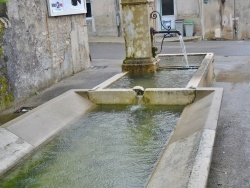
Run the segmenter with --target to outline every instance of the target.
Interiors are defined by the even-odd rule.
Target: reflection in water
[[[1,181],[0,187],[90,187],[101,188],[106,187],[110,188],[129,187],[143,187],[152,170],[162,148],[178,120],[183,107],[149,106],[140,105],[131,106],[103,105],[98,107],[93,111],[78,120],[67,130],[17,169]]]

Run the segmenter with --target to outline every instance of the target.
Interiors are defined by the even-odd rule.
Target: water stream
[[[101,105],[92,111],[77,120],[64,132],[11,173],[4,178],[0,180],[0,187],[20,188],[21,187],[62,187],[66,188],[79,187],[103,188],[144,187],[148,178],[152,171],[162,149],[175,126],[184,107],[151,106],[141,105],[133,105],[129,106],[121,105]]]
[[[186,63],[187,68],[189,68],[189,64],[187,55],[185,46],[184,41],[182,35],[179,35],[180,44],[182,48],[182,52],[184,56]]]

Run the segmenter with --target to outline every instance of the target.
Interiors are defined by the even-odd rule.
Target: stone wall
[[[215,29],[220,29],[221,31],[221,38],[228,39],[246,39],[250,38],[250,29],[249,25],[250,15],[249,8],[250,10],[250,1],[238,0],[233,1],[227,0],[225,0],[223,4],[221,0],[210,0],[207,2],[209,3],[204,5],[204,9],[205,21],[204,19],[206,38],[209,39],[214,39]],[[239,18],[236,21],[235,18]]]
[[[85,14],[78,15],[55,17],[48,17],[47,5],[47,1],[35,0],[9,0],[7,6],[7,10],[9,21],[9,26],[5,31],[4,35],[5,43],[3,47],[4,53],[8,58],[6,65],[6,75],[8,76],[10,85],[13,91],[15,102],[19,102],[39,91],[62,79],[82,70],[90,66],[88,39]]]
[[[201,14],[201,10],[199,4],[199,0],[188,0],[190,1],[184,0],[177,0],[176,2],[175,0],[176,6],[177,15],[176,13],[176,19],[185,19],[185,21],[192,21],[194,24],[195,30],[194,28],[195,35],[201,36],[201,22],[200,18]]]
[[[4,55],[2,47],[4,45],[4,41],[3,36],[6,27],[6,19],[2,18],[0,18],[0,110],[1,110],[8,107],[12,102],[13,100],[13,96],[11,90],[10,84],[9,84],[7,72],[6,73],[7,67],[7,63],[6,65],[7,57]]]
[[[117,0],[104,0],[106,1],[100,0],[92,0],[92,6],[93,16],[96,32],[93,32],[92,29],[92,21],[88,21],[88,30],[90,35],[93,36],[118,36],[118,29],[116,13],[117,10],[116,3]],[[120,5],[120,0],[118,1],[118,5]],[[121,29],[120,32],[121,34]]]
[[[240,39],[249,39],[250,37],[250,1],[239,0],[241,1],[236,1],[238,2],[235,6],[235,17],[239,17],[238,24],[235,26],[238,31],[237,36]]]
[[[203,4],[204,16],[204,27],[205,39],[214,39],[215,37],[215,29],[221,29],[221,15],[220,4],[220,0],[212,0],[214,1],[209,0],[207,4]]]
[[[233,39],[233,30],[232,21],[233,13],[232,2],[228,1],[224,2],[223,4],[221,0],[212,0],[214,1],[209,1],[208,4],[204,4],[204,16],[205,34],[205,38],[208,39],[215,39],[215,31],[219,29],[221,32],[221,37],[219,38],[229,39]]]
[[[215,31],[216,29],[220,29],[221,33],[221,38],[232,39],[233,37],[232,25],[230,21],[232,17],[232,12],[233,12],[232,8],[231,3],[227,2],[223,4],[220,0],[209,0],[207,4],[205,4],[203,0],[189,0],[188,2],[184,0],[178,0],[177,2],[176,0],[177,14],[177,19],[183,19],[191,21],[195,22],[194,23],[195,28],[194,30],[196,35],[201,36],[203,35],[202,30],[203,28],[204,30],[204,35],[205,39],[215,39]]]

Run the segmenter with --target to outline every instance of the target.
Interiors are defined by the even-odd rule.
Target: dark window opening
[[[86,16],[87,18],[91,18],[92,17],[91,10],[91,3],[86,3],[87,7],[87,11]]]
[[[162,0],[162,15],[174,15],[174,0]]]

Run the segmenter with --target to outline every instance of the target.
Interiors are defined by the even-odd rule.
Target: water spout
[[[185,59],[187,68],[189,68],[189,65],[186,50],[182,36],[180,31],[176,30],[172,30],[170,25],[166,27],[163,23],[162,18],[160,13],[156,11],[154,11],[150,14],[150,18],[152,19],[156,19],[159,16],[161,27],[165,29],[164,30],[160,31],[155,30],[152,26],[150,29],[151,39],[153,42],[153,38],[155,34],[164,34],[163,37],[161,44],[161,48],[159,52],[155,52],[156,54],[160,54],[162,50],[163,43],[165,38],[169,37],[170,34],[176,34],[180,37],[179,38],[182,49],[183,54]],[[153,46],[152,49],[153,52],[155,48]]]
[[[134,89],[133,90],[136,92],[137,96],[143,96],[144,92],[144,88],[141,86],[136,86],[132,88]]]
[[[143,100],[144,89],[145,90],[142,86],[136,86],[134,87],[133,88],[133,89],[136,93],[137,94],[137,98],[136,105],[140,106],[144,103]]]
[[[182,35],[179,35],[180,44],[182,48],[182,52],[184,56],[186,63],[187,68],[189,68],[189,65],[187,55],[185,46],[184,41]]]

